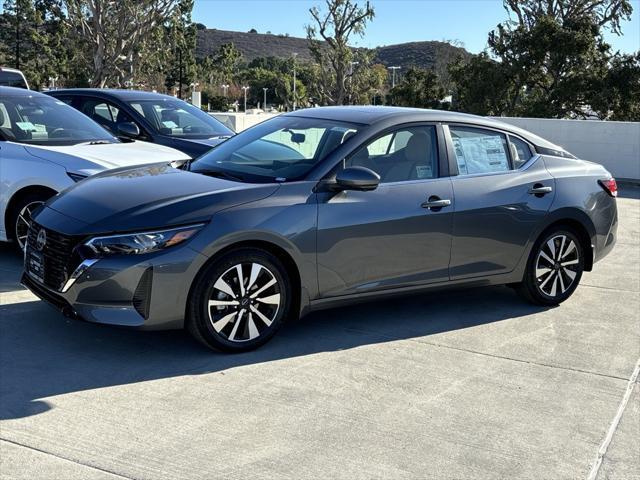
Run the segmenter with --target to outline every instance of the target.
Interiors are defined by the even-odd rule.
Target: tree
[[[120,0],[116,2],[108,0],[65,0],[69,26],[77,32],[80,41],[86,43],[91,53],[91,86],[104,87],[110,81],[117,81],[123,77],[132,78],[144,55],[139,49],[139,45],[145,45],[169,19],[180,2],[175,0]]]
[[[0,63],[14,66],[22,70],[33,88],[39,89],[48,84],[49,77],[59,77],[66,69],[67,54],[74,49],[63,48],[61,44],[66,34],[62,20],[59,0],[5,0],[0,18]]]
[[[169,66],[165,81],[166,88],[170,90],[177,87],[179,99],[183,97],[183,87],[196,81],[196,65],[195,54],[197,29],[191,18],[194,0],[179,0],[169,19],[165,32],[166,41],[160,44],[165,45],[170,45],[170,57],[165,61]]]
[[[363,36],[367,22],[373,19],[375,14],[373,7],[367,1],[363,8],[351,0],[326,0],[326,11],[322,12],[316,7],[311,8],[310,12],[314,25],[308,25],[306,29],[310,52],[318,67],[318,75],[317,82],[314,86],[315,94],[320,102],[333,105],[343,105],[347,99],[347,80],[351,74],[351,63],[353,59],[353,52],[348,43],[352,35]]]
[[[640,51],[634,54],[626,55],[616,55],[611,61],[605,77],[595,85],[591,106],[600,119],[622,121],[640,121]]]
[[[578,118],[590,115],[596,87],[605,76],[614,56],[601,35],[605,27],[619,34],[620,21],[628,18],[631,12],[630,0],[504,0],[504,5],[512,18],[501,24],[488,35],[488,52],[465,65],[453,65],[451,71],[457,86],[457,108],[479,114],[506,115],[558,118],[570,117]]]
[[[442,108],[442,101],[446,94],[445,90],[441,85],[436,74],[432,71],[411,66],[405,74],[401,82],[392,89],[389,94],[391,104],[408,107],[427,108]]]

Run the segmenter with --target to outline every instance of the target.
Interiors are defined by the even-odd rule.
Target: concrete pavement
[[[507,287],[453,291],[316,313],[283,329],[274,340],[258,351],[239,355],[214,354],[202,349],[183,332],[136,332],[68,320],[17,285],[21,259],[5,248],[0,253],[0,479],[85,479],[338,478],[405,478],[568,479],[587,478],[610,429],[614,431],[595,477],[601,479],[640,479],[640,393],[637,384],[618,423],[612,426],[640,353],[640,189],[627,187],[619,201],[620,224],[618,244],[610,256],[585,275],[575,295],[559,308],[545,309],[526,305]]]

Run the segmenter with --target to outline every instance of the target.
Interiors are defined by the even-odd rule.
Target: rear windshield
[[[12,87],[23,88],[27,89],[28,87],[23,77],[20,73],[11,71],[0,70],[0,86],[5,86]]]

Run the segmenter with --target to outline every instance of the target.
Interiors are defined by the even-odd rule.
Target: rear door
[[[524,140],[497,130],[453,124],[445,128],[451,162],[450,169],[459,173],[451,178],[455,202],[450,270],[451,280],[511,272],[515,268],[523,254],[528,240],[537,226],[547,214],[554,197],[555,182],[544,166],[544,162]]]

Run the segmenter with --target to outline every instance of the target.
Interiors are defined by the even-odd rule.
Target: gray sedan
[[[529,301],[545,306],[560,304],[576,290],[583,272],[610,252],[617,238],[616,182],[602,166],[578,159],[558,146],[523,130],[493,120],[456,113],[385,107],[330,107],[297,111],[272,119],[239,134],[179,170],[165,165],[118,169],[79,182],[35,213],[26,250],[23,283],[35,293],[70,315],[99,323],[152,329],[185,328],[208,347],[239,352],[263,345],[288,320],[317,309],[451,286],[512,285]]]

